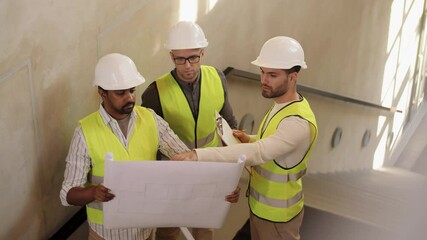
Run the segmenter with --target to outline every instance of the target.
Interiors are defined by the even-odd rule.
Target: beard
[[[288,90],[287,86],[284,84],[282,85],[278,88],[274,89],[271,87],[267,85],[263,84],[262,87],[262,96],[265,98],[274,98],[279,97],[285,94]]]
[[[135,103],[136,102],[130,102],[126,104],[120,109],[119,110],[118,112],[121,114],[130,114],[133,110]]]

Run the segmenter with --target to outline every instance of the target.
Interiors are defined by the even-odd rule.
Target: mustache
[[[129,102],[127,103],[123,106],[124,108],[129,107],[133,107],[135,104],[135,102]]]

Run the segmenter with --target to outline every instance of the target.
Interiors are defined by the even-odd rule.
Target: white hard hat
[[[94,85],[98,86],[106,90],[120,90],[132,88],[137,86],[145,82],[144,78],[138,71],[133,61],[128,57],[124,55],[116,53],[112,53],[104,56],[99,60],[96,66],[95,72],[95,76]]]
[[[193,22],[187,21],[180,21],[170,29],[168,39],[164,46],[170,50],[189,49],[204,48],[208,46],[208,43],[203,31],[199,25]]]
[[[307,66],[304,60],[304,52],[299,42],[292,38],[284,36],[279,36],[270,39],[264,43],[259,55],[256,60],[252,61],[251,63],[257,66],[278,69],[289,69],[295,66],[302,66],[300,67],[306,70]]]

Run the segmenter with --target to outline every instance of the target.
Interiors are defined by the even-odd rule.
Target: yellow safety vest
[[[106,152],[112,152],[115,161],[127,161],[150,160],[155,160],[158,147],[158,129],[153,114],[148,110],[139,106],[135,106],[134,111],[136,114],[135,126],[129,140],[128,149],[125,148],[107,125],[106,126],[98,112],[93,113],[79,121],[82,128],[85,139],[92,162],[92,168],[89,174],[88,184],[95,185],[103,182],[104,170],[104,163]],[[94,201],[86,205],[88,220],[94,223],[101,224],[103,223],[102,203]]]
[[[224,92],[221,80],[215,68],[208,66],[201,66],[201,86],[199,104],[199,112],[196,121],[194,118],[188,102],[182,90],[177,82],[170,73],[167,74],[156,80],[157,87],[164,118],[169,124],[171,128],[186,145],[191,149],[196,148],[221,146],[220,138],[216,132],[215,111],[220,112],[224,104]]]
[[[268,123],[266,121],[271,109],[266,115],[258,131],[258,139],[265,138],[274,133],[282,119],[292,116],[296,116],[304,119],[308,121],[310,126],[311,142],[310,146],[306,153],[299,163],[294,167],[286,169],[276,163],[274,159],[263,164],[252,167],[249,190],[249,205],[252,213],[260,218],[275,222],[288,222],[302,211],[304,203],[304,198],[302,190],[302,183],[301,179],[305,174],[307,166],[307,161],[314,147],[317,136],[317,126],[315,117],[307,101],[304,98],[299,101],[291,103],[283,108],[274,115]],[[263,133],[262,130],[265,124],[268,124]]]

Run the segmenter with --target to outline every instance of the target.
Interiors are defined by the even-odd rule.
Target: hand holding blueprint
[[[199,162],[149,161],[117,161],[105,160],[104,185],[112,190],[115,197],[112,201],[103,203],[104,221],[105,227],[110,228],[145,227],[185,227],[218,228],[222,227],[231,203],[224,201],[225,196],[233,192],[238,184],[244,164],[243,160],[236,163]]]

